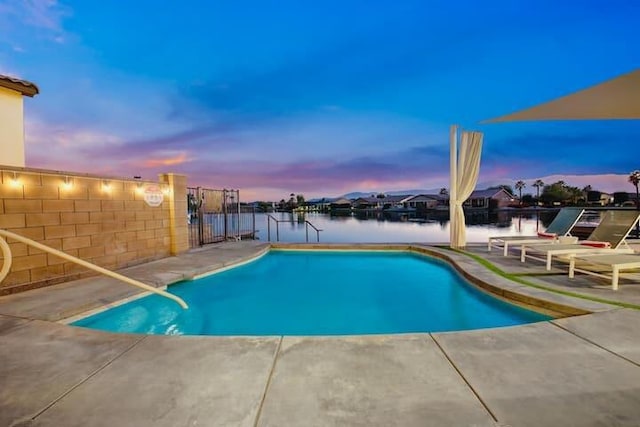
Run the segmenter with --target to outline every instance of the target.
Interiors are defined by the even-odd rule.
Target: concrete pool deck
[[[468,256],[424,245],[410,246],[450,259],[460,272],[524,302],[541,302],[550,309],[594,313],[521,326],[460,332],[332,337],[182,337],[115,334],[68,326],[57,321],[136,295],[137,290],[107,278],[95,277],[0,298],[0,426],[35,426],[509,426],[637,426],[640,422],[640,311],[549,292],[517,283],[494,274]],[[235,241],[119,271],[125,275],[160,286],[248,259],[269,249],[265,243]],[[520,275],[535,284],[633,304],[640,302],[640,281],[623,282],[616,293],[594,277],[578,277],[571,282],[560,268],[547,275],[530,275],[544,271],[542,264],[520,264],[516,258],[486,253],[486,246],[470,246],[467,250],[489,260],[501,270]],[[410,245],[352,245],[357,247],[406,248]]]

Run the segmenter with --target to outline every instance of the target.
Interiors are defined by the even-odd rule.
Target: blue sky
[[[352,191],[380,191],[448,187],[448,126],[453,123],[485,133],[479,185],[560,178],[575,186],[589,185],[606,191],[634,189],[625,183],[628,173],[640,167],[637,150],[640,128],[639,121],[551,122],[480,125],[481,121],[560,96],[640,67],[639,1],[624,1],[396,1],[255,1],[127,2],[34,0],[21,2],[0,0],[0,72],[33,81],[42,89],[39,96],[25,101],[27,166],[124,176],[140,175],[152,179],[160,172],[186,173],[192,186],[240,188],[244,200],[286,198],[291,191],[310,197],[335,196]]]

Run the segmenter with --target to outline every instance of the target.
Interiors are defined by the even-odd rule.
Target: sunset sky
[[[410,1],[208,1],[168,2],[150,1],[114,2],[108,1],[0,0],[0,73],[36,82],[42,93],[25,101],[26,166],[152,179],[160,172],[187,173],[190,186],[240,188],[243,200],[279,200],[294,192],[310,197],[336,196],[353,191],[367,192],[448,187],[448,126],[453,123],[485,133],[479,185],[564,179],[569,185],[590,186],[605,191],[634,191],[625,179],[633,169],[639,169],[640,121],[550,122],[480,125],[480,121],[558,97],[640,67],[640,2],[634,0]]]

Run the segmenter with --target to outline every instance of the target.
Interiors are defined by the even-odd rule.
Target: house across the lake
[[[384,195],[380,195],[371,197],[362,197],[357,199],[353,202],[353,206],[357,209],[362,210],[381,210],[399,207],[405,207],[405,203],[414,196],[412,195]]]
[[[373,194],[369,197],[360,197],[353,200],[346,197],[313,199],[307,201],[304,209],[310,211],[331,212],[342,215],[353,212],[415,213],[420,214],[432,211],[445,211],[449,209],[449,194],[445,194],[387,195],[382,193]],[[482,212],[480,211],[498,210],[510,207],[517,207],[530,206],[520,204],[518,197],[501,187],[473,191],[469,198],[463,203],[463,208],[467,211]],[[590,191],[586,203],[592,206],[607,206],[613,204],[617,206],[636,206],[636,193],[624,192],[617,192],[612,194],[596,191]],[[561,206],[562,202],[555,202],[554,205]]]
[[[517,202],[517,198],[503,188],[493,188],[495,189],[475,190],[468,199],[464,202],[463,207],[471,209],[497,209],[507,207]]]
[[[370,197],[360,197],[356,199],[348,199],[344,197],[333,199],[327,198],[307,200],[307,205],[312,207],[308,210],[315,210],[336,212],[367,211],[402,211],[421,212],[436,210],[448,210],[449,196],[445,194],[392,195],[386,195],[381,193]],[[481,210],[498,209],[510,206],[518,203],[518,199],[503,188],[494,188],[496,189],[477,190],[472,193],[470,197],[463,205],[464,209]]]
[[[337,198],[339,199],[333,200],[330,204],[330,211],[334,213],[337,212],[351,212],[352,205],[352,201],[348,199],[344,198]]]
[[[356,199],[351,202],[351,206],[356,210],[384,210],[404,208],[417,211],[442,210],[448,209],[449,200],[449,196],[445,194],[392,195],[377,194],[370,197],[361,197]],[[470,197],[463,205],[464,208],[476,210],[485,209],[497,209],[506,207],[517,202],[517,198],[501,187],[496,189],[477,190],[472,193]],[[346,206],[346,199],[340,199]]]
[[[463,205],[464,208],[476,210],[504,208],[517,202],[517,198],[502,188],[495,189],[475,190]],[[449,204],[449,196],[440,194],[419,194],[405,201],[406,206],[414,208],[418,211],[427,210],[438,210],[447,209]]]
[[[436,194],[421,194],[412,197],[406,201],[407,207],[414,208],[418,211],[434,210],[439,208],[448,206],[448,196],[444,195]]]

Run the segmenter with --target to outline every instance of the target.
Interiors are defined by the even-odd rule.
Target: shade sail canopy
[[[640,69],[631,72],[596,85],[556,99],[524,110],[484,121],[483,123],[493,123],[517,121],[556,120],[587,120],[610,119],[640,119]]]

